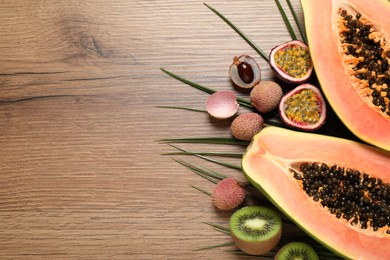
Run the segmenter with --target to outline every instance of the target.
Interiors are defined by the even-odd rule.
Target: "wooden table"
[[[201,251],[192,250],[205,246],[229,242],[230,238],[202,222],[211,222],[226,226],[230,214],[215,211],[208,196],[192,188],[190,184],[211,191],[213,184],[201,178],[176,162],[172,158],[190,160],[227,175],[243,178],[241,172],[193,158],[162,155],[175,149],[158,141],[163,138],[217,136],[230,137],[229,121],[211,120],[207,114],[180,110],[159,108],[155,106],[182,106],[203,109],[207,95],[167,76],[159,68],[163,67],[203,85],[219,90],[233,89],[228,77],[228,68],[234,56],[242,54],[252,55],[261,64],[263,79],[272,79],[272,73],[267,63],[229,27],[200,1],[193,0],[139,1],[134,0],[100,1],[23,1],[5,0],[0,5],[0,242],[0,259],[240,259],[223,248]],[[216,0],[208,3],[228,17],[267,53],[277,44],[291,39],[273,0],[222,1]],[[244,151],[241,147],[213,146],[213,151]],[[205,151],[211,146],[183,144],[179,147]],[[292,2],[302,17],[299,1]]]

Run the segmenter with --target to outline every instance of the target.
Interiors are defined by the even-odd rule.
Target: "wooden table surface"
[[[180,110],[159,108],[155,106],[181,106],[203,109],[208,95],[173,79],[160,71],[162,67],[216,90],[234,90],[228,78],[228,68],[234,56],[242,54],[252,55],[261,64],[263,79],[272,79],[272,73],[267,63],[229,27],[200,1],[194,0],[138,1],[134,0],[94,1],[24,1],[4,0],[0,5],[0,259],[241,259],[222,248],[203,251],[193,251],[204,246],[230,242],[230,238],[203,223],[211,222],[226,226],[230,214],[215,211],[208,196],[189,186],[194,185],[210,191],[214,185],[196,175],[171,158],[180,158],[196,162],[224,174],[244,178],[240,172],[193,158],[161,155],[176,150],[158,141],[163,138],[217,136],[230,137],[229,127],[230,121],[211,120],[207,114]],[[291,39],[273,0],[259,0],[233,1],[214,0],[207,3],[222,12],[268,53],[275,45]],[[241,147],[213,146],[214,151],[244,151]],[[183,144],[179,147],[205,151],[209,145]],[[299,1],[292,1],[300,17],[302,17]]]

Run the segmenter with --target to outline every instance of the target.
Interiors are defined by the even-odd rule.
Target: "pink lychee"
[[[245,190],[235,178],[229,177],[218,182],[214,189],[212,193],[212,199],[213,205],[217,208],[221,210],[231,210],[239,206],[244,200],[246,195]]]
[[[226,119],[231,117],[235,115],[238,110],[239,106],[237,102],[236,95],[231,91],[217,91],[208,97],[206,104],[206,109],[210,116],[220,119]]]
[[[259,114],[255,113],[246,113],[240,115],[234,119],[231,125],[231,132],[234,137],[240,140],[249,141],[251,140],[254,135],[260,131],[263,127],[264,121],[262,117]]]

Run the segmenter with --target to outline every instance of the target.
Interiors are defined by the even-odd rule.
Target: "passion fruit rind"
[[[229,68],[229,75],[232,82],[238,87],[244,89],[251,89],[260,82],[261,78],[261,71],[260,67],[256,61],[251,56],[247,55],[241,55],[233,58],[233,62]]]
[[[311,84],[307,83],[298,86],[291,91],[284,95],[280,101],[279,106],[279,111],[281,118],[286,125],[302,130],[307,131],[313,131],[318,129],[325,123],[326,119],[326,104],[323,96],[318,88]]]
[[[291,85],[296,85],[301,84],[308,81],[312,74],[313,70],[313,64],[311,60],[310,55],[309,49],[307,45],[301,41],[297,40],[293,40],[282,44],[273,48],[269,55],[269,62],[270,66],[274,72],[277,77],[284,82]]]

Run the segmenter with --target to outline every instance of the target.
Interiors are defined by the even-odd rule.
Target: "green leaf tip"
[[[240,36],[259,54],[262,58],[268,62],[269,62],[269,59],[267,54],[254,42],[245,34],[235,25],[228,19],[222,14],[214,8],[209,5],[205,3],[204,4],[205,6],[213,12],[219,17],[228,25]]]
[[[167,70],[163,68],[160,68],[164,73],[179,81],[204,92],[209,93],[207,94],[212,94],[216,92],[216,90],[212,89],[197,83],[189,80],[185,78]],[[238,103],[241,105],[250,109],[254,109],[254,108],[251,104],[250,100],[244,99],[245,98],[236,97]]]
[[[211,193],[207,191],[205,191],[205,190],[200,188],[193,185],[190,185],[191,187],[209,196],[211,196]]]
[[[199,251],[212,249],[217,248],[231,246],[235,245],[234,244],[234,242],[229,242],[225,243],[216,245],[209,246],[196,249],[193,251]]]
[[[156,108],[160,108],[171,109],[183,110],[197,112],[207,113],[207,111],[205,110],[193,108],[186,107],[174,106],[156,106]]]
[[[160,139],[161,142],[170,143],[184,143],[213,144],[236,145],[239,146],[247,147],[250,143],[247,141],[242,141],[234,138],[224,137],[191,137],[189,138],[170,138]]]

